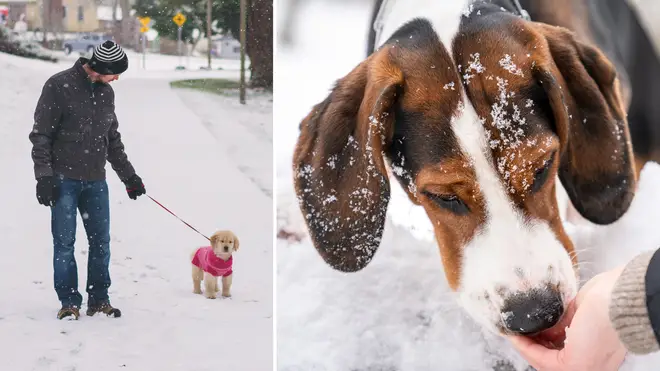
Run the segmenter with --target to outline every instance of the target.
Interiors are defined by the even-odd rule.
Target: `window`
[[[62,8],[62,14],[63,18],[66,18],[67,16],[67,8],[68,7],[64,6]]]
[[[240,46],[236,46],[233,48],[234,52],[235,53],[240,53]]]
[[[83,6],[78,6],[78,21],[81,22],[84,20],[84,10]]]

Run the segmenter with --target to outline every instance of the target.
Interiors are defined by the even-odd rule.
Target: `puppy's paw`
[[[218,296],[214,293],[208,293],[204,296],[206,296],[206,298],[211,299],[216,299],[217,297]]]
[[[225,298],[231,298],[231,294],[229,293],[222,293],[222,297]]]
[[[202,293],[201,289],[193,289],[193,293],[196,294],[202,294]]]

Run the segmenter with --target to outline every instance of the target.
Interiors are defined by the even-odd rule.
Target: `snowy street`
[[[238,70],[174,72],[166,58],[147,56],[147,73],[141,70],[135,53],[129,53],[131,68],[114,85],[119,126],[128,156],[145,183],[147,193],[207,236],[220,229],[233,229],[240,241],[240,248],[234,255],[234,274],[231,299],[210,300],[192,293],[189,257],[191,250],[208,242],[145,196],[131,200],[110,165],[105,166],[110,190],[111,236],[111,303],[123,311],[122,318],[87,317],[85,286],[87,241],[79,215],[76,248],[80,289],[84,298],[80,321],[58,321],[55,316],[60,306],[53,288],[52,247],[49,209],[37,203],[28,136],[32,126],[34,109],[43,84],[51,74],[72,66],[75,56],[55,64],[0,54],[0,132],[5,141],[0,148],[0,209],[0,243],[3,253],[0,266],[4,278],[0,283],[0,357],[3,370],[19,371],[126,370],[271,370],[273,360],[272,223],[272,103],[269,97],[258,97],[242,106],[235,99],[169,88],[169,80],[186,78],[211,77],[238,79]],[[196,106],[190,106],[193,95],[200,95]],[[248,140],[252,150],[240,149]],[[233,142],[241,151],[231,150]],[[233,129],[241,125],[244,133]]]
[[[336,80],[344,76],[365,58],[368,23],[371,11],[368,1],[351,3],[317,0],[302,3],[293,31],[294,45],[288,46],[278,45],[275,65],[278,94],[275,121],[278,125],[277,148],[277,231],[283,237],[277,240],[277,327],[278,371],[320,370],[455,371],[523,371],[528,366],[505,340],[484,333],[465,313],[448,287],[428,218],[422,208],[413,206],[396,181],[392,180],[392,194],[382,243],[372,262],[362,272],[345,274],[331,269],[316,252],[306,232],[303,217],[299,210],[293,187],[291,161],[300,122],[313,106],[325,99]],[[616,223],[606,227],[577,227],[565,225],[579,252],[580,268],[584,278],[626,262],[640,252],[660,247],[660,229],[656,226],[660,216],[660,164],[649,164],[644,169],[636,198],[627,214]],[[646,357],[629,357],[622,370],[656,370],[660,354]],[[278,2],[278,11],[283,12],[290,1]]]

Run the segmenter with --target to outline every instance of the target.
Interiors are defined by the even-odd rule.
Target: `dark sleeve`
[[[633,259],[625,266],[612,291],[609,309],[610,320],[621,341],[628,351],[634,354],[648,354],[660,350],[660,249],[640,254]]]
[[[58,85],[53,81],[50,78],[44,85],[34,113],[34,124],[31,132],[29,138],[32,144],[32,150],[31,155],[34,165],[34,173],[36,178],[53,175],[52,162],[52,140],[58,129],[64,108],[62,105],[62,96]]]
[[[113,111],[113,121],[108,133],[108,160],[120,179],[124,182],[136,173],[126,154],[124,145],[121,139],[121,135],[118,129],[118,121],[115,113]]]

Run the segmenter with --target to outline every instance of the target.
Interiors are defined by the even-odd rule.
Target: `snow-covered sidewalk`
[[[218,142],[221,151],[238,164],[239,170],[243,173],[259,187],[263,193],[272,198],[273,190],[273,125],[272,114],[273,110],[272,95],[264,93],[256,93],[249,89],[246,95],[246,106],[241,105],[237,96],[224,96],[206,93],[190,89],[176,89],[177,93],[185,104],[199,117]]]
[[[120,319],[81,316],[80,321],[57,321],[55,316],[59,303],[52,287],[52,242],[49,210],[36,202],[28,135],[32,125],[34,108],[45,79],[53,72],[70,66],[69,62],[54,65],[0,54],[0,132],[5,141],[0,148],[0,206],[0,244],[3,248],[0,270],[4,275],[0,285],[0,356],[5,366],[0,368],[14,371],[33,370],[191,370],[268,370],[272,368],[272,285],[272,199],[239,171],[240,164],[226,155],[221,144],[170,87],[167,80],[130,74],[114,84],[120,129],[130,159],[143,179],[149,194],[207,235],[218,229],[232,229],[239,237],[240,249],[235,256],[235,270],[231,300],[210,300],[192,293],[189,254],[192,249],[208,242],[146,197],[131,201],[111,168],[107,165],[111,202],[111,301],[124,312]],[[76,250],[81,291],[86,278],[86,239],[79,216]],[[224,140],[231,140],[231,132],[226,132]]]

